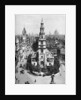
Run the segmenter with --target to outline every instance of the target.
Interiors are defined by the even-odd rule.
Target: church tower
[[[39,65],[43,67],[45,67],[46,63],[45,65],[45,58],[46,60],[45,56],[46,46],[46,40],[45,36],[44,27],[43,18],[41,21],[40,31],[39,36],[38,47],[39,59]]]

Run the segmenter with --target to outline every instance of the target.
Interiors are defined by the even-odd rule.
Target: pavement
[[[17,79],[15,83],[18,84],[26,84],[24,83],[28,81],[30,84],[50,84],[51,80],[51,76],[43,76],[45,77],[41,76],[35,76],[27,72],[29,71],[25,70],[24,69],[24,73],[20,73],[20,72],[22,69],[23,68],[18,68],[18,73],[16,73],[16,79]],[[56,84],[64,84],[65,82],[65,69],[64,65],[61,65],[59,71],[60,69],[60,72],[56,74],[55,73],[54,82]]]

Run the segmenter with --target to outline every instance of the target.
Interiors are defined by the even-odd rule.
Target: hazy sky
[[[15,33],[18,34],[22,34],[22,31],[25,26],[25,28],[28,34],[31,33],[35,34],[39,34],[40,30],[40,25],[42,17],[43,19],[45,30],[44,30],[46,35],[47,34],[50,32],[52,33],[50,34],[54,34],[54,31],[57,30],[58,30],[59,34],[65,34],[65,26],[66,28],[65,23],[66,25],[65,20],[66,22],[65,17],[66,17],[63,13],[63,15],[58,14],[56,15],[57,14],[53,15],[55,14],[52,15],[48,14],[50,15],[45,14],[44,16],[44,14],[38,15],[33,15],[23,14],[25,15],[21,14],[17,14],[19,15],[15,15]]]

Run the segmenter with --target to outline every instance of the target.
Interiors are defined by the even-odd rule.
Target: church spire
[[[44,28],[43,17],[41,20],[40,32],[40,34],[44,34]]]
[[[43,17],[41,20],[41,23],[43,23]]]

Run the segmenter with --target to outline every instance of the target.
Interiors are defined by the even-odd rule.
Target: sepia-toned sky
[[[52,35],[53,33],[54,35],[54,31],[56,30],[60,33],[58,34],[65,34],[66,25],[65,21],[66,23],[66,17],[63,13],[63,15],[57,14],[58,15],[54,14],[56,15],[52,14],[51,15],[49,14],[50,15],[47,14],[43,15],[45,14],[38,15],[34,15],[22,14],[19,14],[15,15],[15,34],[22,34],[22,31],[25,26],[25,28],[28,34],[30,33],[30,34],[34,33],[32,34],[39,34],[40,30],[40,25],[42,17],[43,19],[45,30],[44,29],[45,33],[45,34],[49,34],[50,31]]]

